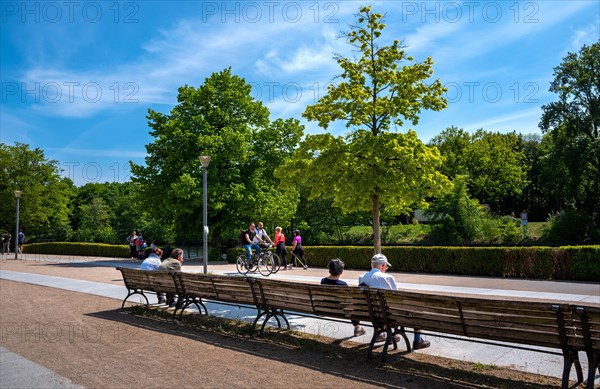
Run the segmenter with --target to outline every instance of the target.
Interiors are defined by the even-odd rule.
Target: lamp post
[[[22,190],[16,190],[15,189],[14,194],[16,198],[16,219],[15,240],[15,246],[14,244],[15,252],[15,260],[18,260],[18,248],[19,226],[19,218],[20,202],[20,198],[22,194]]]
[[[199,158],[203,171],[203,254],[204,274],[207,274],[208,258],[208,245],[207,241],[208,237],[207,208],[207,169],[211,160],[211,156],[200,156]]]

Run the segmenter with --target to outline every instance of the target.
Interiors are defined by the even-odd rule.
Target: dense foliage
[[[42,236],[56,236],[65,240],[69,227],[69,205],[75,189],[70,179],[60,177],[60,171],[58,161],[48,159],[40,148],[32,149],[26,144],[16,142],[13,147],[0,142],[0,202],[2,211],[0,213],[0,230],[8,230],[14,237],[15,233],[16,200],[14,190],[22,190],[20,201],[20,226],[26,234]]]
[[[307,107],[303,115],[307,120],[315,121],[326,130],[333,121],[345,121],[350,131],[348,135],[335,137],[330,134],[308,135],[288,163],[277,172],[287,189],[295,189],[298,184],[310,189],[309,199],[330,198],[333,205],[345,212],[358,211],[371,211],[374,231],[374,250],[378,253],[381,249],[380,216],[382,205],[391,215],[405,212],[413,205],[424,205],[427,198],[435,196],[448,186],[448,181],[438,170],[442,162],[437,149],[428,147],[419,140],[415,132],[400,133],[392,132],[393,128],[403,126],[404,120],[417,125],[422,110],[440,110],[448,106],[443,94],[445,90],[439,80],[427,82],[433,73],[431,57],[419,63],[405,53],[398,40],[387,46],[380,46],[381,35],[385,27],[383,15],[371,12],[371,7],[360,8],[356,23],[344,36],[359,55],[351,59],[340,55],[335,58],[342,71],[340,82],[329,87],[327,94],[315,104]],[[282,174],[291,170],[293,175]]]
[[[297,201],[296,195],[283,193],[277,190],[277,181],[273,176],[273,172],[293,150],[303,133],[303,127],[294,119],[270,121],[268,109],[260,102],[251,97],[251,86],[243,79],[231,73],[231,68],[209,76],[199,88],[185,86],[179,89],[178,104],[167,114],[149,110],[148,119],[154,141],[146,146],[148,154],[145,166],[132,164],[133,180],[142,195],[140,201],[150,211],[152,216],[173,228],[177,237],[184,239],[196,239],[201,236],[202,194],[202,168],[198,157],[205,154],[212,157],[208,171],[209,225],[212,231],[213,244],[237,236],[240,230],[252,220],[263,219],[287,225],[295,212]]]
[[[556,247],[447,247],[433,246],[427,247],[406,246],[402,247],[383,247],[382,251],[391,263],[393,271],[424,273],[503,277],[511,277],[543,279],[596,281],[600,278],[600,246]],[[369,270],[372,248],[351,246],[305,246],[305,256],[310,267],[325,267],[332,258],[339,258],[343,260],[347,269],[358,270],[358,269]],[[233,262],[241,249],[231,249],[228,253],[228,260]]]

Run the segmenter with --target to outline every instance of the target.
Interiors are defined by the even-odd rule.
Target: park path
[[[132,261],[82,258],[54,258],[50,261],[30,256],[26,261],[3,261],[0,265],[0,279],[16,281],[89,294],[121,300],[127,293],[123,286],[120,273],[113,268],[117,266],[137,267],[139,262]],[[431,291],[461,294],[479,294],[516,299],[549,299],[600,304],[600,284],[494,279],[481,278],[403,274],[396,273],[400,288],[410,290]],[[430,333],[432,348],[418,351],[422,353],[490,365],[503,366],[522,371],[557,377],[561,376],[562,356],[495,346],[477,344],[456,339],[446,339]],[[297,330],[341,339],[352,338],[352,328],[349,324],[292,315],[291,324]],[[323,275],[324,269],[309,269],[280,272],[272,278],[303,282],[318,282]],[[256,310],[231,307],[211,303],[208,308],[213,315],[252,321]],[[219,274],[235,273],[234,266],[227,264],[211,264],[209,271]],[[352,284],[364,272],[346,271],[343,277]],[[185,271],[202,272],[201,264],[191,262],[184,266]],[[370,338],[369,332],[364,336],[352,339],[365,344]]]

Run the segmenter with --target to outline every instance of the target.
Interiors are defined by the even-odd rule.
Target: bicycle
[[[277,271],[280,261],[279,257],[268,249],[272,247],[272,244],[268,244],[262,248],[260,256],[257,258],[254,252],[252,253],[249,264],[246,261],[246,254],[244,253],[239,254],[236,261],[236,268],[238,272],[243,275],[249,273],[253,273],[257,271],[264,276],[268,276],[272,273]]]

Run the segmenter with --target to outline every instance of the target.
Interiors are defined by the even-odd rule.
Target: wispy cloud
[[[600,38],[600,33],[598,24],[589,24],[574,31],[570,46],[567,50],[574,52],[579,51],[584,44],[591,44],[597,42]]]
[[[461,125],[466,131],[473,131],[481,128],[492,131],[514,131],[526,133],[529,132],[538,131],[538,125],[541,112],[540,107],[533,107],[527,109],[500,115],[476,122],[469,123]]]
[[[50,152],[57,153],[63,155],[77,156],[94,157],[126,158],[138,159],[139,158],[144,158],[147,154],[146,152],[126,150],[117,150],[81,148],[72,148],[66,147],[62,148],[52,147],[47,147],[46,150]]]

